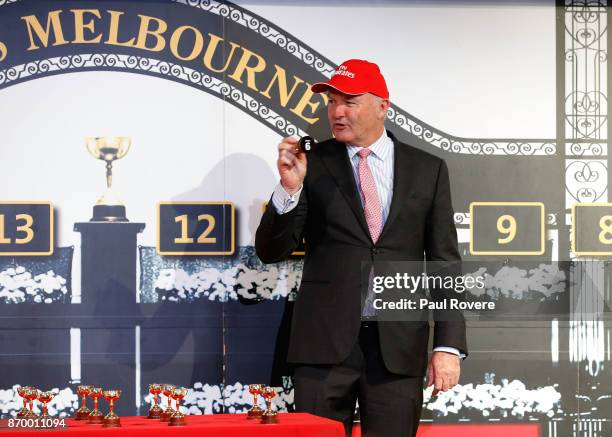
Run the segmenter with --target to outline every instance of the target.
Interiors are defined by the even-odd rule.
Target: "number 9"
[[[510,242],[515,238],[516,232],[516,219],[511,215],[503,215],[498,218],[497,223],[497,230],[502,234],[507,234],[507,236],[503,238],[499,238],[498,241],[499,244],[506,244]]]

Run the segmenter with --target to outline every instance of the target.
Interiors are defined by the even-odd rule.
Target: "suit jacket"
[[[394,170],[393,193],[389,214],[378,241],[374,244],[370,236],[345,144],[332,139],[320,143],[308,156],[307,173],[297,206],[288,213],[279,215],[270,201],[257,230],[255,245],[258,256],[265,263],[272,263],[287,259],[304,237],[306,250],[302,279],[293,311],[288,356],[288,362],[308,364],[337,364],[346,359],[357,341],[360,329],[362,294],[359,288],[363,282],[362,262],[439,260],[460,261],[454,222],[448,169],[444,161],[433,155],[399,142],[388,132],[394,143]],[[427,320],[417,321],[391,321],[379,322],[380,348],[385,365],[390,372],[411,376],[422,376],[426,372],[429,325]],[[433,346],[452,346],[467,354],[465,324],[462,316],[452,320],[436,320],[434,328]]]

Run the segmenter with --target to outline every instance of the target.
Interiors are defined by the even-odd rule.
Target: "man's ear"
[[[390,101],[387,99],[381,99],[380,103],[381,113],[381,119],[385,120],[389,107],[390,109]]]

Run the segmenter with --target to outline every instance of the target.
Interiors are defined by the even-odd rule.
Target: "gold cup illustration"
[[[38,399],[39,390],[35,388],[31,387],[27,387],[24,392],[25,394],[25,398],[28,402],[29,406],[29,409],[25,416],[22,417],[29,418],[37,418],[38,416],[33,410],[33,404],[34,400]]]
[[[32,387],[26,386],[22,386],[24,387],[18,387],[17,391],[19,396],[23,399],[23,405],[16,415],[19,418],[26,417],[29,411],[27,407],[27,403],[28,403],[26,396],[26,390],[30,389]]]
[[[104,398],[109,402],[109,413],[104,417],[103,422],[103,427],[121,427],[120,421],[120,417],[115,414],[114,409],[115,403],[121,396],[122,391],[114,389],[115,390],[104,390],[103,393]]]
[[[180,403],[186,395],[188,391],[186,388],[179,387],[175,387],[172,391],[171,395],[172,399],[174,399],[176,403],[176,410],[172,416],[171,415],[169,426],[182,426],[186,425],[186,420],[184,414],[180,412]]]
[[[162,391],[162,384],[149,384],[149,391],[153,396],[153,405],[150,409],[147,417],[151,419],[159,419],[163,412],[162,408],[158,404],[158,400],[159,396]]]
[[[262,395],[264,397],[266,404],[266,410],[262,414],[261,419],[261,423],[265,424],[269,424],[278,423],[278,415],[276,411],[272,407],[272,399],[277,395],[276,390],[272,387],[267,386],[263,388]]]
[[[88,396],[92,398],[94,402],[93,409],[88,416],[88,423],[99,424],[103,423],[104,417],[103,413],[98,409],[99,398],[103,396],[103,392],[102,388],[96,387],[91,387]]]
[[[102,160],[106,163],[106,183],[107,187],[106,191],[98,200],[95,206],[92,221],[126,222],[125,207],[112,190],[113,162],[125,157],[131,146],[131,139],[126,137],[90,137],[86,139],[86,146],[88,151],[94,158]]]
[[[248,388],[249,392],[253,397],[253,407],[248,411],[247,415],[247,419],[261,418],[263,411],[258,404],[258,396],[262,395],[262,393],[264,386],[263,384],[249,384]]]
[[[76,389],[78,395],[81,396],[81,406],[76,412],[76,420],[83,420],[87,419],[91,411],[86,405],[86,400],[91,388],[89,385],[78,385]]]
[[[48,414],[48,410],[47,405],[55,396],[54,392],[48,391],[42,392],[42,391],[38,393],[38,399],[42,404],[42,413],[40,416],[41,419],[47,419],[52,417]]]
[[[164,384],[162,387],[162,391],[163,395],[167,397],[167,406],[159,418],[163,422],[168,422],[172,416],[176,411],[172,407],[171,402],[172,398],[171,398],[173,390],[174,390],[175,386],[168,384]]]

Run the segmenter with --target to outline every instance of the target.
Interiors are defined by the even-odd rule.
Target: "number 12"
[[[202,214],[198,216],[198,222],[205,221],[209,222],[206,228],[197,239],[197,243],[212,244],[217,243],[216,237],[207,237],[213,230],[215,226],[215,218],[210,214]],[[185,244],[194,242],[193,238],[188,237],[188,215],[186,214],[175,217],[175,222],[181,223],[181,236],[173,241],[178,244]]]

